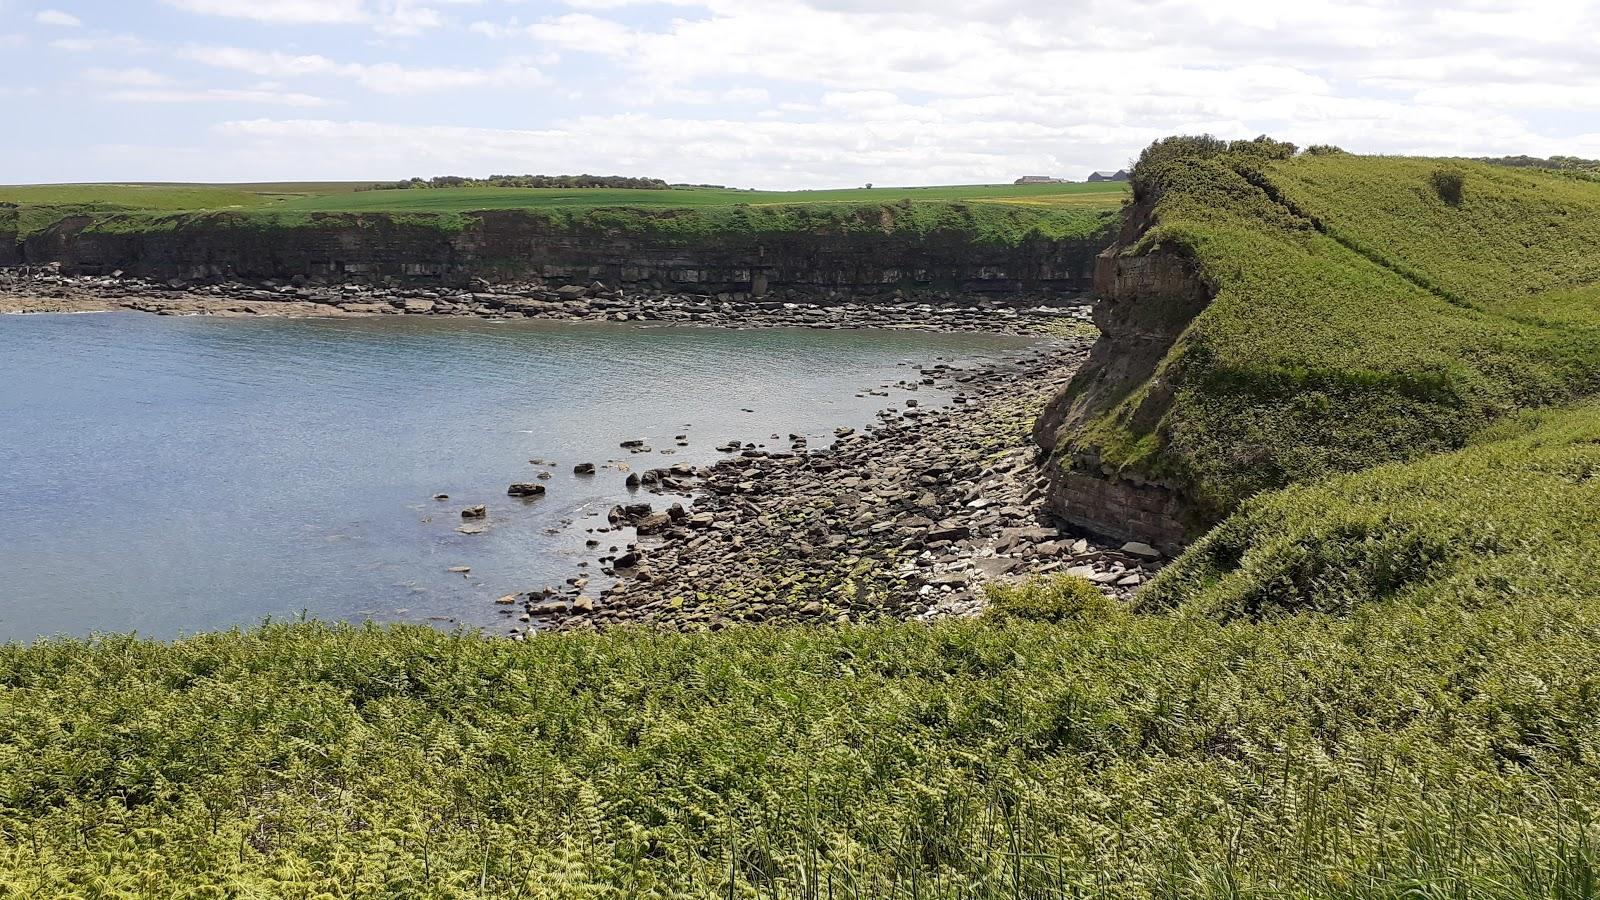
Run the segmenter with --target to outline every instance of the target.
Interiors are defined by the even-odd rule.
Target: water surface
[[[571,474],[575,462],[620,460],[635,468],[714,461],[718,443],[805,432],[822,446],[838,425],[865,425],[889,400],[855,394],[915,374],[911,366],[1003,356],[1027,345],[1025,339],[885,331],[732,330],[426,319],[229,319],[116,314],[0,316],[0,640],[111,630],[167,637],[303,614],[330,619],[439,622],[504,628],[495,596],[558,583],[598,558],[584,543],[609,505],[628,496],[615,469],[587,479]],[[546,498],[526,503],[503,495],[508,482],[532,479],[541,468],[553,472]],[[458,534],[462,505],[488,503],[492,528],[482,535]],[[627,439],[644,439],[656,452],[634,456],[617,448]],[[446,572],[459,564],[472,567],[470,578]],[[677,434],[689,434],[690,447],[674,447]]]

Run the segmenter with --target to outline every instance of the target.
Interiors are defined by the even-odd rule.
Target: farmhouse
[[[1086,180],[1091,183],[1104,182],[1125,182],[1129,180],[1129,173],[1125,170],[1119,170],[1115,172],[1096,171],[1091,173]]]

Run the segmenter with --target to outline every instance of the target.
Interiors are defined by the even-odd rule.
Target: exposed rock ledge
[[[1190,259],[1168,247],[1158,247],[1142,255],[1123,255],[1150,224],[1136,207],[1116,244],[1101,253],[1096,260],[1094,321],[1102,333],[1087,362],[1066,388],[1053,397],[1035,423],[1034,442],[1054,455],[1048,499],[1054,513],[1074,525],[1115,538],[1143,541],[1170,552],[1189,542],[1196,529],[1186,498],[1174,485],[1102,464],[1099,448],[1079,437],[1080,428],[1149,384],[1139,404],[1120,413],[1137,433],[1155,430],[1171,401],[1171,388],[1157,368],[1183,332],[1214,295]]]

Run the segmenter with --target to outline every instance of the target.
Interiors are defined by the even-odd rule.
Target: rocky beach
[[[1088,303],[1079,298],[934,295],[866,297],[780,291],[764,297],[525,283],[451,289],[360,285],[163,283],[110,276],[67,276],[46,269],[0,271],[0,312],[134,310],[159,314],[248,317],[446,317],[747,328],[904,329],[1034,336],[1037,343],[991,361],[955,365],[935,360],[912,366],[900,380],[863,388],[858,397],[881,398],[883,407],[869,428],[838,428],[827,442],[797,434],[693,434],[696,446],[718,439],[719,461],[695,466],[673,458],[691,443],[689,434],[660,449],[625,440],[613,459],[530,461],[544,468],[573,467],[580,476],[616,480],[621,504],[568,521],[589,554],[562,584],[531,584],[514,594],[489,593],[511,636],[638,623],[683,630],[718,629],[737,622],[840,622],[972,615],[984,608],[985,584],[1057,572],[1086,576],[1111,596],[1126,598],[1158,568],[1162,556],[1147,545],[1109,542],[1063,527],[1043,510],[1045,471],[1029,436],[1037,410],[1083,365],[1092,342]],[[506,493],[517,503],[561,502],[562,487],[544,471],[540,480],[508,472]],[[474,504],[452,528],[465,535],[484,534],[496,519]]]
[[[601,283],[555,285],[537,281],[491,285],[481,281],[465,287],[409,287],[351,283],[328,285],[289,282],[215,283],[162,282],[113,276],[62,275],[52,267],[0,269],[0,313],[50,313],[128,310],[168,315],[344,317],[348,316],[419,315],[564,321],[605,321],[742,327],[909,328],[955,332],[1048,334],[1089,318],[1089,302],[1082,296],[1015,294],[979,297],[937,292],[901,292],[870,296],[785,289],[757,297],[747,293],[703,293],[645,288],[613,288]]]
[[[1042,510],[1045,474],[1028,438],[1035,410],[1049,393],[1067,382],[1089,352],[1087,339],[1057,338],[999,362],[972,367],[930,366],[890,387],[905,398],[880,413],[878,424],[860,431],[842,427],[829,448],[811,448],[801,435],[732,439],[718,448],[726,458],[710,466],[665,465],[640,469],[626,461],[611,462],[598,476],[622,478],[637,499],[572,527],[585,527],[598,560],[594,569],[558,585],[500,598],[513,637],[542,631],[647,624],[690,630],[717,629],[739,622],[852,622],[973,615],[983,609],[985,584],[1052,573],[1086,577],[1108,595],[1125,599],[1161,566],[1161,553],[1142,543],[1109,542],[1062,527]]]

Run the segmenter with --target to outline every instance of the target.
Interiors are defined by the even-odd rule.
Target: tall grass
[[[637,630],[540,638],[521,645],[424,629],[290,624],[160,643],[119,636],[0,649],[0,881],[6,896],[257,897],[976,897],[1593,896],[1600,793],[1600,671],[1591,664],[1600,631],[1590,580],[1584,597],[1564,589],[1447,603],[1421,589],[1337,617],[1315,614],[1225,624],[1199,614],[1063,616],[1056,625],[1016,619],[813,629],[740,628],[694,636]]]

